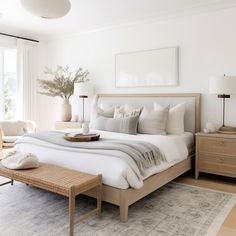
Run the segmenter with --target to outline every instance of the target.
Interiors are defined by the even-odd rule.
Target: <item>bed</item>
[[[130,205],[182,174],[191,169],[194,155],[194,133],[200,131],[200,94],[99,94],[96,101],[99,106],[99,104],[116,105],[123,104],[128,102],[133,105],[150,106],[155,102],[165,105],[170,104],[172,106],[184,101],[186,102],[185,123],[185,133],[181,135],[169,135],[165,136],[157,135],[148,135],[142,134],[132,135],[102,131],[94,131],[100,133],[102,137],[115,139],[147,141],[160,147],[161,151],[166,155],[168,162],[148,170],[142,179],[137,178],[132,169],[124,161],[108,155],[104,155],[95,151],[94,153],[86,152],[79,153],[69,148],[63,147],[53,144],[49,144],[43,141],[38,140],[34,140],[29,137],[24,137],[24,142],[16,144],[15,149],[24,152],[32,152],[38,155],[40,161],[75,169],[93,174],[103,174],[103,200],[116,205],[120,207],[120,220],[125,223],[128,219],[128,209]],[[90,191],[85,194],[93,197],[97,193]]]

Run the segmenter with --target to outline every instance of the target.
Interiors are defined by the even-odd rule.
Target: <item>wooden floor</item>
[[[222,176],[211,175],[200,173],[200,176],[198,180],[193,179],[193,173],[189,173],[187,174],[182,176],[177,179],[177,182],[179,182],[195,186],[208,188],[221,191],[232,193],[236,193],[236,182],[235,178],[221,177]],[[236,205],[235,205],[225,220],[218,233],[217,236],[236,236]]]

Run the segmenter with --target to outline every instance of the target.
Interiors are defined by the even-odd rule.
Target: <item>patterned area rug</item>
[[[215,235],[228,213],[236,202],[236,197],[232,194],[195,187],[172,182],[139,201],[130,207],[129,214],[129,221],[125,224],[119,223],[119,211],[118,207],[110,204],[104,203],[103,208],[102,218],[91,217],[80,224],[75,226],[75,235],[98,236],[109,236],[124,235],[129,236],[133,235],[158,236],[192,236]],[[68,202],[67,198],[41,190],[21,184],[16,184],[13,186],[4,186],[0,188],[0,235],[7,236],[61,236],[68,235]],[[83,213],[95,207],[96,201],[88,197],[82,196],[77,199],[77,213]]]

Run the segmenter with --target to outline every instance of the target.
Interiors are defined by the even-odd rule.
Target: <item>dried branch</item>
[[[45,74],[54,76],[54,80],[44,80],[40,79],[38,80],[40,87],[41,91],[38,93],[48,96],[54,97],[58,96],[65,99],[68,99],[73,95],[74,91],[74,83],[83,82],[90,80],[87,78],[89,74],[88,70],[85,70],[85,71],[81,68],[79,68],[73,75],[73,73],[69,71],[69,67],[67,66],[63,68],[62,66],[58,66],[56,70],[54,71],[46,66],[45,70]]]

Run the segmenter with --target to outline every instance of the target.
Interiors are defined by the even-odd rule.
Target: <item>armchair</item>
[[[34,122],[30,120],[23,121],[19,120],[17,121],[1,121],[0,124],[0,150],[2,146],[3,147],[13,147],[15,141],[26,133],[31,132],[35,132],[36,128],[36,126]]]

